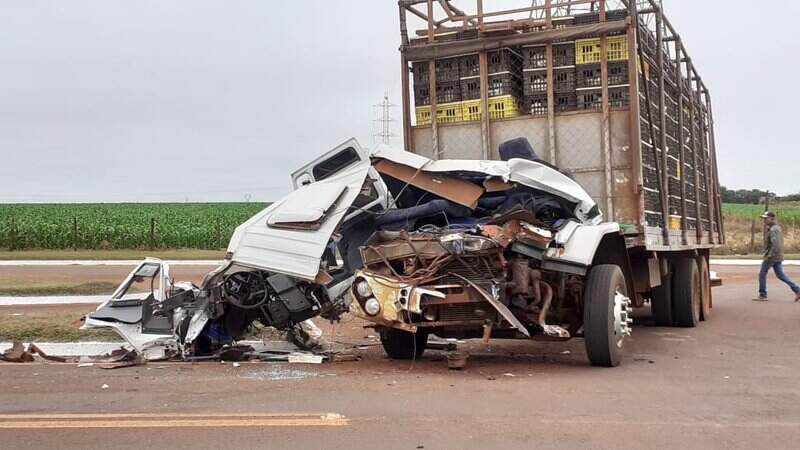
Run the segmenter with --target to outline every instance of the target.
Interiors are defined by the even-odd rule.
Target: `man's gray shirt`
[[[765,238],[765,243],[764,260],[768,262],[784,262],[784,240],[782,230],[780,226],[776,224],[771,226],[767,231]]]

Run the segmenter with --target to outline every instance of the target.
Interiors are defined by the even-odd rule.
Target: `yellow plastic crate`
[[[512,95],[502,96],[489,98],[489,103],[490,119],[501,119],[517,117],[522,115],[518,100]],[[480,121],[482,116],[481,100],[471,100],[463,102],[463,121],[467,122],[472,121]]]
[[[477,121],[481,120],[482,115],[481,100],[470,100],[462,102],[437,105],[437,123],[442,124],[456,123]],[[489,98],[490,119],[502,119],[522,116],[522,112],[518,100],[511,95]],[[421,126],[431,124],[431,106],[422,106],[416,108],[416,125]]]
[[[682,216],[676,215],[670,215],[670,229],[678,231],[681,230],[682,226]]]
[[[462,110],[464,115],[463,118],[465,122],[475,121],[479,121],[481,118],[481,100],[472,100],[463,102]]]
[[[462,102],[457,103],[452,103],[437,105],[437,123],[442,124],[463,122],[463,113]],[[430,125],[432,121],[431,116],[431,106],[422,106],[416,108],[416,125]]]
[[[495,97],[489,99],[490,119],[500,119],[518,117],[522,115],[518,101],[515,97],[508,95],[510,96]]]
[[[602,49],[600,43],[601,39],[586,39],[576,41],[576,64],[580,65],[587,64],[595,64],[601,62],[601,55]],[[606,39],[606,52],[608,61],[625,61],[629,57],[627,36],[611,37]]]

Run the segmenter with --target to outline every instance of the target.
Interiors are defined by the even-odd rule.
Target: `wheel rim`
[[[614,324],[615,344],[618,348],[622,348],[625,339],[631,335],[632,331],[631,326],[634,320],[630,317],[631,303],[629,298],[617,289],[615,294],[614,303]]]

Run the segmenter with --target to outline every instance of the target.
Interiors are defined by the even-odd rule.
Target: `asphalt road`
[[[324,449],[605,448],[657,449],[662,448],[797,448],[800,430],[800,308],[786,288],[773,281],[771,303],[752,304],[754,268],[716,267],[726,285],[715,290],[715,309],[711,321],[694,330],[658,328],[639,317],[623,366],[612,370],[588,367],[581,340],[565,343],[498,342],[487,347],[476,341],[464,346],[472,353],[467,370],[453,373],[434,352],[413,364],[384,359],[376,346],[365,352],[363,361],[312,365],[242,363],[240,367],[220,363],[184,364],[156,364],[110,371],[56,364],[0,365],[0,448],[70,448],[93,449],[124,448],[227,448]],[[362,340],[371,333],[352,322],[330,330],[331,334]],[[800,280],[800,269],[792,268],[788,273]]]

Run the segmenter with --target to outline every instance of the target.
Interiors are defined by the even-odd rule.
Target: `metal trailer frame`
[[[710,249],[725,244],[721,209],[711,96],[676,30],[664,15],[660,0],[534,0],[530,6],[500,11],[485,11],[483,0],[463,0],[458,3],[474,2],[474,13],[468,13],[454,5],[454,0],[399,0],[404,140],[405,148],[436,159],[444,157],[448,137],[460,132],[470,151],[460,151],[460,157],[471,159],[498,159],[496,148],[503,138],[511,138],[505,128],[540,129],[547,137],[540,142],[546,149],[540,155],[578,179],[591,176],[602,180],[597,189],[586,187],[610,219],[631,226],[626,234],[629,246],[654,251],[690,251]],[[530,116],[507,119],[492,119],[489,113],[487,53],[502,48],[523,45],[546,45],[547,77],[547,118]],[[601,41],[601,69],[602,107],[600,111],[556,112],[554,103],[553,44],[567,40],[599,37]],[[479,53],[482,115],[479,123],[444,125],[437,122],[436,85],[436,59]],[[627,108],[612,108],[609,101],[608,60],[605,43],[608,35],[627,36],[629,95]],[[431,124],[422,126],[412,124],[410,63],[426,61],[429,65]],[[559,163],[568,156],[580,158],[587,154],[586,147],[558,144],[564,133],[599,124],[600,143],[588,151],[601,152],[600,164],[594,167],[572,168]],[[599,17],[597,23],[557,26],[558,22],[580,11],[596,13]],[[409,38],[409,16],[427,25],[417,32],[417,38]],[[608,20],[607,11],[628,11],[624,20]],[[677,126],[677,132],[668,133],[668,121]]]

